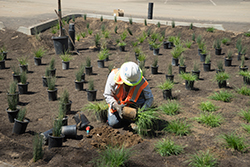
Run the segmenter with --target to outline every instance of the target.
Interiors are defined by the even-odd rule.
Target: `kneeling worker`
[[[142,71],[136,63],[132,62],[125,62],[121,67],[117,69],[113,69],[109,75],[106,84],[104,94],[106,101],[109,105],[108,120],[108,124],[112,127],[121,127],[123,118],[123,106],[130,106],[135,105],[145,109],[151,107],[153,100],[153,96],[147,81],[142,75]]]

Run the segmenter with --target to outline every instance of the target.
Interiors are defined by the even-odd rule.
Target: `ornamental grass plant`
[[[214,92],[213,95],[209,96],[209,99],[220,101],[227,102],[231,102],[232,98],[234,97],[233,93],[230,92],[226,90],[222,91],[224,90],[220,90],[219,92]]]
[[[33,162],[35,162],[43,158],[44,153],[43,150],[43,139],[41,135],[37,134],[36,133],[33,139]]]
[[[242,126],[244,129],[245,130],[249,133],[250,133],[250,124],[242,124]]]
[[[61,58],[63,62],[68,62],[74,58],[70,55],[71,54],[66,53],[62,55],[60,55],[60,59]]]
[[[250,121],[250,109],[246,110],[248,109],[243,110],[243,109],[239,112],[239,116],[243,118],[243,119],[247,121],[248,124]]]
[[[52,57],[49,64],[49,70],[54,70],[55,68],[55,59],[56,58]]]
[[[216,167],[218,164],[218,162],[214,155],[212,153],[211,154],[209,150],[205,151],[200,150],[200,151],[193,154],[189,154],[189,159],[185,162],[189,165],[187,166],[198,167]]]
[[[19,58],[17,58],[17,59],[20,65],[28,65],[28,56],[23,56]]]
[[[230,77],[228,73],[224,72],[220,72],[216,73],[216,74],[214,78],[214,80],[215,80],[220,83],[223,83],[223,81],[228,80]]]
[[[26,108],[21,108],[18,113],[17,116],[17,120],[21,121],[22,123],[24,121],[26,114],[27,111]]]
[[[27,82],[27,74],[24,70],[20,75],[20,78],[21,84],[26,84]]]
[[[56,77],[49,77],[48,79],[47,77],[48,90],[55,90]]]
[[[52,136],[56,137],[60,137],[61,135],[62,120],[62,118],[61,120],[59,116],[59,119],[55,119],[53,123],[53,127]]]
[[[236,86],[236,91],[239,95],[240,94],[247,96],[250,96],[250,89],[246,86],[242,86],[241,88],[237,88]]]
[[[211,113],[203,112],[202,112],[199,117],[195,117],[194,119],[198,122],[206,125],[212,127],[216,127],[220,126],[224,119],[223,118],[220,114]]]
[[[46,50],[43,48],[41,47],[35,51],[34,52],[34,56],[37,58],[41,58],[46,54]]]
[[[207,102],[201,102],[199,106],[200,110],[203,111],[213,112],[218,110],[220,108],[218,107],[210,101],[205,101]]]
[[[176,143],[172,140],[168,138],[164,138],[156,142],[154,148],[155,146],[155,151],[161,155],[162,156],[166,156],[177,155],[183,152],[183,149],[184,147],[180,145],[174,144]]]
[[[177,120],[170,121],[168,125],[162,130],[165,131],[169,133],[172,133],[178,136],[184,136],[191,133],[191,124],[187,123],[186,120],[181,119],[177,119]]]
[[[169,90],[173,88],[174,87],[174,83],[172,81],[168,80],[165,81],[165,82],[158,84],[160,85],[156,86],[162,90]]]
[[[176,100],[168,100],[167,103],[165,103],[158,107],[160,111],[161,111],[165,114],[170,115],[177,115],[179,112],[180,114],[181,106]]]

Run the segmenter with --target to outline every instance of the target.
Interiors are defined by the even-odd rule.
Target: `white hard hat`
[[[138,65],[136,63],[132,62],[127,62],[125,63],[121,66],[121,67],[119,71],[120,71],[120,76],[122,80],[126,85],[130,86],[134,86],[138,85],[141,81],[142,77],[142,72]]]

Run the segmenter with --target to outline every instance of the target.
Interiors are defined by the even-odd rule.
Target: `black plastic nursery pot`
[[[75,32],[74,23],[70,23],[69,26],[69,30],[68,31],[69,35],[71,38],[73,42],[74,43],[72,44],[72,43],[70,39],[68,39],[68,47],[70,51],[73,51],[75,49],[74,46],[75,45],[72,45],[75,44]]]
[[[250,85],[250,78],[248,77],[243,76],[243,80],[244,84]]]
[[[14,110],[14,111],[8,109],[10,108],[7,108],[6,111],[8,115],[8,118],[10,123],[14,123],[14,119],[16,118],[19,111],[19,109]]]
[[[85,129],[86,126],[90,123],[86,116],[85,116],[83,111],[82,111],[80,112],[79,112],[73,116],[73,118],[75,121],[78,129],[81,130]]]
[[[206,54],[200,54],[200,60],[201,62],[205,62],[206,56]]]
[[[53,101],[57,100],[57,90],[59,89],[55,88],[55,90],[48,90],[47,88],[48,96],[49,101]]]
[[[3,61],[0,61],[0,69],[5,69],[5,60],[1,60]]]
[[[168,80],[168,79],[173,82],[174,80],[174,75],[164,75],[166,76],[166,80]]]
[[[53,130],[53,129],[54,128],[50,129],[44,132],[40,133],[40,137],[41,135],[43,139],[43,144],[46,145],[48,145],[48,142],[49,134],[52,134]]]
[[[83,85],[84,81],[85,80],[77,81],[75,79],[74,83],[75,81],[75,90],[80,91],[84,90],[83,89],[83,87],[84,83]]]
[[[163,43],[164,49],[171,49],[171,42],[167,41],[164,41]]]
[[[68,36],[62,36],[60,37],[52,37],[53,41],[56,54],[59,55],[64,54],[67,50],[68,52]]]
[[[244,66],[244,67],[239,66],[239,70],[242,71],[248,71],[248,66]]]
[[[172,89],[165,89],[167,90],[163,90],[163,98],[167,100],[167,99],[171,99],[172,97]]]
[[[186,73],[186,66],[180,66],[179,64],[179,74],[184,73]]]
[[[198,49],[198,55],[201,56],[202,49]]]
[[[211,63],[205,64],[207,63],[203,63],[203,68],[205,72],[209,72],[211,69]]]
[[[19,94],[27,94],[28,92],[28,85],[29,83],[28,82],[25,84],[18,83],[18,86]]]
[[[218,80],[218,84],[219,88],[226,88],[227,84],[226,80],[222,81],[219,82]]]
[[[20,75],[14,75],[13,73],[13,80],[17,82],[17,83],[21,82]]]
[[[99,68],[104,68],[104,60],[97,60],[98,69]]]
[[[159,51],[160,49],[159,48],[155,48],[154,50],[153,48],[153,55],[159,55]]]
[[[227,66],[227,67],[232,65],[232,59],[229,59],[225,58],[225,66]]]
[[[69,102],[65,104],[66,103],[62,104],[65,105],[65,112],[66,114],[70,114],[71,113],[71,109],[72,101],[70,99]]]
[[[63,142],[63,138],[66,136],[62,134],[59,136],[53,136],[52,133],[48,135],[48,145],[49,149],[50,149],[54,147],[62,147]]]
[[[85,74],[84,72],[81,76],[81,80],[85,81]]]
[[[242,54],[238,53],[237,60],[240,61],[241,61],[241,58]]]
[[[25,133],[28,123],[30,122],[29,119],[25,118],[24,121],[20,121],[15,118],[14,120],[15,120],[14,126],[12,132],[14,134],[21,134]]]
[[[109,61],[109,56],[107,56],[104,60],[105,62],[108,61]]]
[[[223,48],[216,48],[215,51],[215,55],[221,55],[222,49]]]
[[[43,87],[48,87],[47,78],[47,77],[42,76],[42,79]]]
[[[88,67],[85,67],[85,71],[87,75],[92,75],[92,66]]]
[[[54,69],[49,70],[49,76],[55,77],[56,73],[56,68]]]
[[[28,65],[19,65],[21,74],[22,72],[26,72],[27,74],[28,70]]]
[[[198,71],[193,71],[192,69],[192,75],[195,75],[198,80],[200,76],[200,70]]]
[[[158,64],[156,67],[152,66],[151,67],[151,73],[153,74],[157,74],[158,72],[158,66],[159,68]]]
[[[62,61],[62,69],[64,70],[68,70],[69,68],[70,62],[68,61],[66,62]]]
[[[95,101],[96,100],[96,96],[97,90],[87,90],[87,97],[88,101]]]
[[[17,101],[17,105],[19,102],[19,92],[14,93],[16,94],[11,94],[7,93],[7,98],[10,98],[11,102],[12,101],[14,97]]]
[[[34,57],[34,61],[35,65],[38,65],[36,66],[41,65],[41,58]]]
[[[68,116],[65,116],[62,120],[62,126],[67,126],[68,124]],[[59,119],[58,118],[54,119],[58,121]]]
[[[138,60],[139,54],[137,53],[135,53],[135,58],[137,62]]]
[[[65,134],[65,138],[69,138],[76,139],[77,137],[77,130],[76,125],[69,125],[67,126],[62,126],[61,131],[64,136]]]
[[[101,111],[95,112],[95,115],[98,122],[106,123],[107,121],[107,112],[108,111],[105,110]]]
[[[125,46],[119,46],[119,50],[122,52],[126,51],[125,50]]]
[[[172,66],[178,66],[179,59],[177,58],[172,58]]]
[[[151,46],[149,43],[149,49],[152,50],[153,50],[152,44]]]
[[[7,60],[7,52],[3,51],[5,52],[2,52],[3,56],[4,56],[4,60]]]
[[[194,81],[189,81],[185,80],[185,88],[188,90],[193,90],[194,86]]]

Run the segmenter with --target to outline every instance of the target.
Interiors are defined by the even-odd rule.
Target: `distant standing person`
[[[123,108],[126,104],[126,106],[131,106],[135,105],[141,108],[147,108],[151,107],[153,100],[153,96],[147,81],[142,75],[142,71],[136,63],[132,62],[126,62],[120,67],[122,68],[113,69],[109,75],[106,84],[104,94],[106,101],[109,105],[108,118],[108,124],[112,127],[121,127],[123,119]]]

